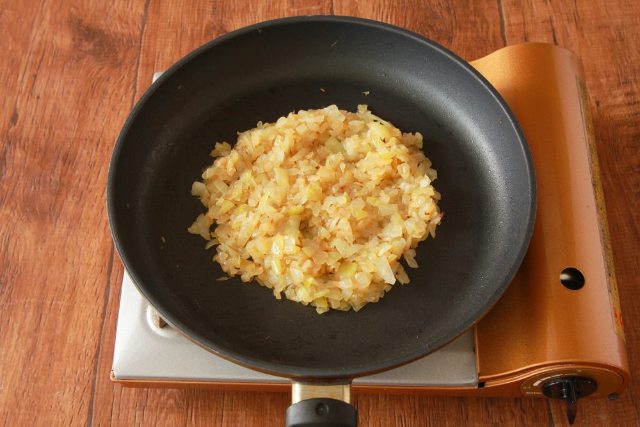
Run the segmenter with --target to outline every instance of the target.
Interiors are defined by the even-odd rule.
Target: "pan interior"
[[[165,317],[206,348],[257,369],[292,377],[337,378],[359,375],[405,363],[436,349],[465,330],[496,301],[517,269],[529,238],[533,208],[533,181],[528,155],[518,129],[494,93],[466,66],[435,45],[387,26],[348,20],[305,19],[244,30],[205,47],[172,69],[145,95],[123,131],[113,158],[109,192],[110,219],[118,249],[137,286]],[[439,174],[434,186],[442,193],[441,207],[445,215],[436,237],[418,245],[418,269],[408,269],[410,285],[397,285],[379,303],[368,305],[358,313],[333,311],[319,316],[312,307],[274,298],[269,289],[235,280],[217,281],[224,274],[211,259],[215,251],[204,251],[204,240],[185,231],[203,207],[190,193],[191,184],[211,161],[208,154],[217,140],[235,141],[236,132],[254,127],[257,121],[272,121],[293,110],[323,107],[332,104],[353,111],[362,103],[404,131],[421,132],[425,137],[424,150]]]

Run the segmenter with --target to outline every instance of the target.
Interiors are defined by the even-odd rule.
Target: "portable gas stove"
[[[572,52],[550,45],[532,43],[507,47],[470,63],[496,87],[514,112],[527,138],[535,165],[538,194],[537,218],[530,247],[518,274],[498,304],[473,329],[438,351],[408,365],[371,376],[355,379],[353,392],[412,393],[436,395],[520,396],[542,396],[567,400],[569,420],[575,418],[576,402],[579,397],[616,397],[630,381],[619,300],[613,266],[594,138],[581,63]],[[227,389],[289,391],[289,381],[245,368],[222,359],[197,346],[162,321],[124,274],[111,379],[115,382],[134,387],[204,387]]]

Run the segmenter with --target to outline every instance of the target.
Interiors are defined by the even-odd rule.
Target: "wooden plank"
[[[378,395],[356,396],[355,403],[358,409],[360,426],[441,426],[492,425],[503,426],[545,425],[549,423],[547,407],[544,401],[536,399],[476,398],[447,398],[412,396]]]
[[[554,43],[574,51],[583,61],[590,100],[611,238],[628,347],[632,376],[632,382],[628,390],[615,402],[599,400],[581,402],[578,419],[586,425],[637,425],[639,421],[640,382],[634,375],[640,355],[640,331],[636,326],[640,317],[640,263],[637,256],[640,239],[640,173],[640,101],[640,49],[636,41],[640,36],[640,27],[637,22],[640,15],[640,3],[624,1],[563,2],[502,0],[506,41],[511,44],[527,41],[536,41]],[[553,402],[552,407],[553,423],[564,423],[566,408],[561,402]]]
[[[366,1],[348,0],[348,1],[334,1],[334,14],[354,16],[382,21],[411,30],[435,41],[452,50],[467,60],[480,58],[505,45],[500,29],[500,25],[498,3],[494,0],[468,1],[430,0],[426,1],[416,0],[387,1],[381,0]]]
[[[104,207],[106,172],[114,137],[131,104],[139,41],[142,4],[134,2],[116,4],[97,2],[74,5],[55,2],[13,2],[0,7],[0,31],[4,42],[0,75],[3,103],[0,112],[0,134],[2,141],[0,156],[0,243],[0,344],[0,418],[8,425],[76,425],[85,423],[89,416],[105,301],[108,262],[112,246]]]
[[[158,390],[126,389],[111,383],[108,376],[111,366],[121,279],[123,270],[120,262],[116,260],[113,267],[108,307],[101,345],[101,351],[97,373],[93,417],[91,421],[97,425],[154,425],[158,426],[195,425],[248,426],[261,425],[266,418],[276,425],[284,424],[284,413],[291,397],[283,393],[221,392],[197,390]],[[267,2],[240,2],[227,0],[223,1],[191,1],[178,9],[170,2],[151,2],[146,14],[135,97],[139,98],[150,84],[153,72],[164,70],[195,48],[220,35],[241,27],[261,21],[295,15],[330,14],[331,2],[324,0],[271,0]]]

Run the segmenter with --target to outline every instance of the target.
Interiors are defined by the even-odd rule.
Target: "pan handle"
[[[325,384],[293,382],[292,393],[292,405],[286,410],[286,427],[305,427],[318,426],[337,427],[357,427],[357,410],[350,404],[351,384]]]

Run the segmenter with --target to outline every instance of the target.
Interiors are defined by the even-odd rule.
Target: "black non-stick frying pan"
[[[535,212],[535,187],[533,167],[521,130],[502,98],[470,65],[435,43],[410,32],[378,22],[342,17],[304,17],[265,22],[230,33],[197,49],[166,71],[141,99],[129,117],[116,144],[109,173],[108,204],[110,223],[118,252],[139,290],[168,322],[204,348],[240,364],[306,384],[349,383],[349,379],[402,365],[432,352],[468,329],[499,299],[517,270],[529,244]],[[235,141],[236,132],[253,128],[258,121],[271,121],[294,110],[323,107],[334,103],[353,112],[360,103],[406,132],[420,131],[425,137],[424,150],[439,173],[435,185],[442,195],[441,207],[446,215],[436,237],[421,243],[417,250],[419,269],[407,269],[412,283],[396,286],[378,303],[369,305],[357,313],[332,311],[319,316],[312,307],[273,298],[271,290],[235,279],[222,282],[215,280],[224,274],[211,259],[214,251],[204,251],[202,239],[186,231],[203,206],[190,193],[191,184],[211,162],[209,154],[215,141]],[[306,401],[289,408],[288,421],[293,425],[306,415],[326,421],[345,410],[335,400]],[[346,415],[353,420],[355,412],[347,408]]]

